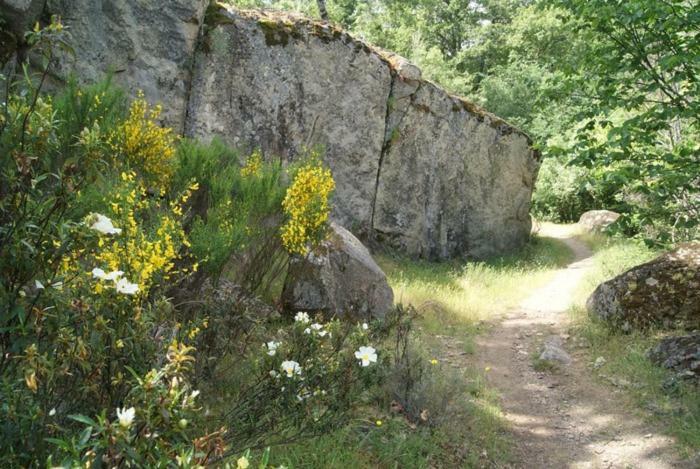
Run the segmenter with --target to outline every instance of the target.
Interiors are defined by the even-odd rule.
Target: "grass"
[[[508,461],[508,442],[503,436],[504,429],[502,415],[496,403],[497,395],[485,385],[483,377],[475,370],[459,370],[440,369],[435,372],[444,377],[432,392],[438,394],[451,394],[457,391],[461,398],[450,407],[450,412],[441,417],[445,420],[438,425],[414,427],[402,416],[390,416],[372,409],[365,409],[369,414],[363,419],[358,419],[332,433],[312,440],[273,449],[271,459],[273,465],[283,465],[291,469],[300,468],[378,468],[487,467]],[[458,379],[461,386],[455,388]]]
[[[585,308],[585,301],[598,284],[634,266],[649,260],[658,254],[637,241],[613,239],[600,235],[590,235],[582,237],[594,251],[594,267],[577,292],[575,305],[571,310],[576,334],[586,339],[590,347],[591,362],[601,355],[607,361],[598,371],[602,380],[604,376],[621,378],[632,384],[625,388],[634,405],[641,413],[652,421],[663,426],[668,433],[676,437],[684,454],[692,454],[700,450],[700,392],[684,384],[665,385],[672,376],[669,372],[652,364],[646,357],[647,350],[657,343],[660,337],[674,332],[650,331],[624,334],[612,330],[603,323],[589,316]]]
[[[525,298],[532,288],[546,282],[554,269],[561,268],[571,261],[572,253],[561,241],[551,238],[535,237],[519,254],[495,259],[487,262],[464,262],[454,261],[438,263],[412,260],[397,256],[379,256],[377,261],[387,274],[397,303],[411,304],[428,315],[432,314],[439,322],[439,329],[444,328],[444,319],[449,324],[459,323],[463,324],[493,319],[494,315],[516,305]]]
[[[350,424],[331,433],[312,440],[272,449],[271,463],[292,468],[356,468],[501,467],[509,461],[509,442],[506,435],[506,424],[498,405],[498,394],[488,387],[482,370],[462,364],[457,368],[442,360],[436,365],[429,365],[429,371],[423,376],[417,401],[423,400],[424,406],[438,409],[431,416],[430,425],[412,425],[402,415],[391,415],[385,397],[391,395],[392,389],[384,389],[384,398],[378,397],[376,407],[362,410]],[[412,304],[422,313],[417,323],[414,343],[426,362],[433,357],[439,357],[446,338],[469,355],[475,351],[474,336],[488,327],[487,322],[498,317],[527,297],[532,289],[546,282],[556,270],[571,262],[572,254],[562,242],[552,238],[535,237],[519,254],[482,262],[453,261],[438,263],[412,260],[401,256],[383,255],[376,259],[386,273],[394,290],[397,303]]]

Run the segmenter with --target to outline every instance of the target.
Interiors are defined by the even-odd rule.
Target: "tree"
[[[575,150],[578,163],[593,166],[614,168],[626,183],[626,190],[633,195],[640,227],[661,241],[697,237],[700,214],[700,63],[700,9],[696,0],[555,0],[556,4],[569,9],[582,22],[577,31],[595,31],[601,42],[585,59],[587,63],[585,77],[592,85],[595,92],[592,107],[583,115],[588,121],[579,133]],[[599,136],[600,128],[605,131],[603,139]],[[610,119],[616,112],[618,119]]]

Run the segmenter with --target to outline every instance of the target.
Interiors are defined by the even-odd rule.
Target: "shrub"
[[[193,255],[202,262],[204,276],[212,277],[215,285],[223,274],[250,291],[264,293],[286,267],[286,256],[281,247],[278,231],[281,220],[281,204],[285,189],[282,169],[279,163],[264,163],[258,150],[249,156],[242,168],[237,154],[229,149],[216,139],[207,145],[186,140],[179,148],[177,154],[179,168],[175,176],[176,187],[186,187],[188,181],[197,180],[200,188],[194,195],[193,210],[194,215],[190,228]]]
[[[138,168],[147,184],[162,193],[167,189],[174,170],[175,143],[176,139],[170,128],[165,128],[158,125],[157,121],[162,111],[160,105],[151,108],[144,98],[143,93],[139,92],[137,98],[130,105],[128,116],[123,122],[119,123],[110,135],[110,145],[116,156],[121,158],[132,168]],[[101,99],[98,94],[95,99]]]
[[[239,368],[239,375],[229,375],[226,380],[226,404],[222,410],[231,432],[226,436],[234,448],[259,448],[298,440],[325,433],[346,422],[352,408],[368,397],[368,391],[381,378],[380,365],[388,362],[390,356],[371,347],[376,339],[371,330],[358,325],[341,323],[337,320],[325,323],[313,322],[309,314],[298,313],[293,324],[280,328],[274,336],[263,336],[263,343],[246,354],[245,364]]]
[[[0,297],[2,324],[0,332],[0,392],[4,397],[0,412],[0,466],[9,467],[42,464],[49,455],[86,458],[78,452],[109,434],[116,409],[139,403],[140,408],[148,407],[143,399],[160,399],[139,380],[165,356],[170,343],[188,332],[177,326],[172,306],[165,298],[162,280],[176,281],[180,271],[175,265],[187,243],[181,224],[184,193],[172,194],[172,198],[153,197],[146,192],[148,170],[133,161],[128,171],[126,155],[110,155],[110,137],[121,126],[116,96],[101,85],[84,89],[72,84],[57,98],[40,95],[40,90],[30,81],[13,85],[0,113],[4,116],[0,132]],[[170,434],[162,433],[150,443],[153,448],[177,447]],[[85,431],[81,425],[92,418],[75,416],[99,415],[100,425]]]
[[[281,230],[282,241],[286,249],[292,254],[307,255],[310,244],[315,244],[319,242],[325,237],[328,218],[330,211],[329,200],[335,186],[330,170],[322,166],[319,162],[319,155],[315,152],[311,152],[305,161],[292,174],[293,179],[282,204],[287,220]]]

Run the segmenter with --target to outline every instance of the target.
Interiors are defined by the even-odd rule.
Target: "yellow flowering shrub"
[[[287,191],[282,204],[287,221],[281,228],[281,238],[284,246],[290,253],[304,255],[308,252],[309,245],[321,241],[325,233],[330,211],[329,199],[335,187],[335,183],[330,170],[312,160],[299,168],[294,175],[293,181]]]
[[[258,176],[261,172],[263,164],[262,157],[262,153],[257,149],[248,156],[245,164],[241,170],[240,174],[244,177]]]
[[[144,98],[143,93],[139,91],[137,99],[132,102],[126,119],[118,126],[111,136],[111,147],[119,155],[123,156],[130,167],[139,170],[148,184],[162,192],[166,190],[174,172],[174,162],[176,137],[170,128],[165,128],[158,125],[157,120],[161,116],[162,109],[160,105],[150,107]]]
[[[175,269],[175,263],[179,257],[179,247],[189,245],[181,223],[182,207],[190,197],[192,191],[197,189],[197,185],[193,184],[177,199],[170,202],[169,209],[152,218],[147,230],[142,223],[145,214],[152,212],[157,202],[147,196],[145,187],[136,177],[135,172],[123,172],[121,176],[122,182],[117,192],[109,198],[112,217],[122,230],[120,236],[109,238],[101,237],[98,242],[99,251],[95,256],[96,267],[112,271],[124,271],[131,280],[139,285],[139,292],[146,294],[155,281],[168,280]],[[100,284],[96,282],[96,288],[100,288]]]

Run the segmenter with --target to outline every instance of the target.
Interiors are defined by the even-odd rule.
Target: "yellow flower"
[[[314,164],[309,163],[299,169],[283,200],[283,209],[287,217],[287,221],[281,229],[281,238],[284,246],[289,252],[304,255],[308,252],[309,244],[315,242],[319,242],[324,234],[330,211],[329,198],[335,187],[334,181],[330,170]]]
[[[124,158],[131,167],[138,169],[147,182],[160,191],[166,189],[174,171],[175,144],[176,138],[171,129],[159,126],[157,122],[162,110],[160,106],[150,108],[144,98],[143,93],[139,91],[137,99],[132,102],[127,119],[117,127],[110,137],[110,141],[113,151]],[[126,179],[123,173],[121,178]],[[99,100],[98,95],[95,100]]]
[[[249,466],[249,461],[247,457],[245,456],[241,456],[237,461],[237,469],[247,469]]]
[[[381,427],[383,423],[382,420],[376,420],[375,424],[379,427],[380,425]]]
[[[244,177],[258,176],[260,174],[262,167],[262,155],[260,151],[256,149],[247,159],[245,164],[243,168],[241,169],[240,174]]]
[[[438,360],[437,359],[433,359],[429,362],[433,365],[437,365],[438,364]]]

